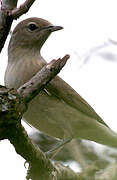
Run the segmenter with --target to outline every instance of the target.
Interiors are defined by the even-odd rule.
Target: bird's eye
[[[38,30],[38,26],[34,23],[30,23],[28,26],[28,30],[32,32],[36,30],[37,28]]]

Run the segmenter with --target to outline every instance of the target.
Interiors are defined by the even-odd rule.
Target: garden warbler
[[[81,96],[64,81],[60,77],[56,76],[30,103],[27,112],[25,112],[23,117],[25,121],[37,129],[42,131],[51,136],[56,137],[61,139],[68,138],[76,138],[89,140],[94,141],[98,143],[110,146],[117,148],[117,134],[110,129],[106,124],[93,109]],[[17,25],[12,34],[8,48],[8,63],[5,75],[5,83],[6,87],[11,88],[18,88],[32,78],[46,63],[44,59],[41,55],[40,51],[43,45],[51,33],[58,30],[63,28],[60,26],[54,26],[49,22],[43,19],[37,18],[29,18],[24,20]],[[65,43],[70,43],[69,40]],[[61,38],[61,43],[63,41]]]

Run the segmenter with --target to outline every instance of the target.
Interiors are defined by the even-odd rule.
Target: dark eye
[[[31,22],[28,26],[28,28],[30,31],[34,31],[39,28],[38,27],[36,24],[32,23]]]

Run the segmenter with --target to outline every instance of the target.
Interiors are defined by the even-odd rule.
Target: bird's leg
[[[65,139],[64,139],[59,142],[50,150],[46,152],[45,151],[46,156],[52,159],[53,159],[58,152],[62,149],[65,144],[69,143],[72,139],[73,138],[67,138]]]

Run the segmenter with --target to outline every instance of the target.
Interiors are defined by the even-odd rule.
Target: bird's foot
[[[50,150],[46,152],[45,151],[45,155],[49,158],[53,159],[58,152],[62,149],[65,144],[69,143],[72,139],[73,138],[67,138],[65,139],[64,139],[59,142]]]

